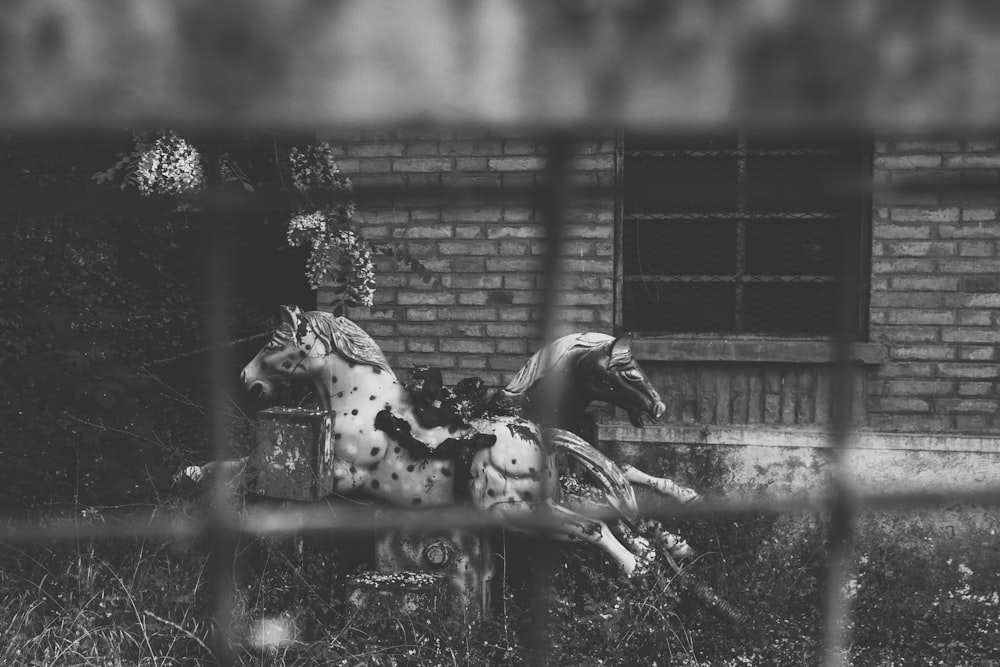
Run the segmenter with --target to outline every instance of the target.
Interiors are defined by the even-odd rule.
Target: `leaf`
[[[242,184],[244,189],[248,192],[253,193],[254,191],[254,187],[249,183],[245,182]]]

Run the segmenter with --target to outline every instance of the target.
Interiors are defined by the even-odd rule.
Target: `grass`
[[[822,517],[755,517],[746,519],[691,522],[682,528],[702,554],[689,568],[726,598],[748,610],[751,621],[740,629],[725,624],[686,598],[645,582],[623,582],[598,555],[575,549],[561,549],[552,588],[547,665],[641,664],[650,665],[815,665],[820,649],[820,609],[825,551]],[[0,548],[0,628],[0,665],[161,666],[214,664],[211,649],[219,639],[211,620],[214,607],[205,544],[137,541]],[[300,560],[285,545],[248,540],[237,547],[231,626],[225,635],[241,665],[462,665],[521,664],[529,654],[531,586],[509,576],[496,596],[495,613],[481,621],[365,614],[344,606],[344,579],[358,563],[344,543],[330,538],[307,541]],[[1000,575],[995,568],[1000,542],[988,512],[955,508],[925,515],[865,515],[857,524],[853,568],[844,589],[853,606],[851,665],[975,665],[1000,654]]]

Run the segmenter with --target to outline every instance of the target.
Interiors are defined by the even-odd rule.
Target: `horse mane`
[[[537,351],[526,364],[502,391],[515,396],[527,391],[545,376],[547,372],[558,365],[572,352],[579,349],[589,349],[613,342],[614,338],[609,335],[591,332],[580,334],[572,334],[564,336]]]
[[[362,329],[352,321],[344,317],[336,317],[330,313],[319,311],[310,311],[301,313],[307,324],[325,345],[351,361],[379,368],[394,375],[389,363],[377,343]]]

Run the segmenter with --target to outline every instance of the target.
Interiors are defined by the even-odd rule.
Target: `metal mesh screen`
[[[837,328],[835,308],[840,267],[845,262],[857,262],[850,270],[861,275],[861,252],[843,258],[844,237],[858,250],[865,239],[869,216],[865,209],[865,184],[871,158],[869,143],[851,136],[776,136],[745,134],[696,138],[668,139],[627,134],[624,138],[622,200],[623,325],[625,329],[646,333],[733,333],[786,335],[831,335]],[[864,323],[859,307],[851,327],[860,331]]]

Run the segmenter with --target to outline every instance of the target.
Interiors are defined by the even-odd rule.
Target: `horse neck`
[[[387,402],[393,405],[397,405],[406,393],[392,372],[365,364],[350,362],[337,356],[328,363],[315,381],[321,396],[327,395],[328,407],[335,410],[339,407],[357,402],[362,395],[367,402],[369,395],[375,395],[380,406]]]

